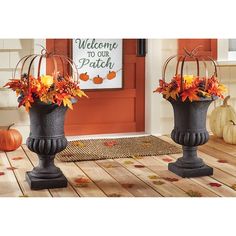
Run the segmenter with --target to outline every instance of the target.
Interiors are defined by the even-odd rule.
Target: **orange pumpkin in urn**
[[[109,71],[109,73],[107,75],[107,79],[111,80],[115,78],[116,76],[116,72],[114,71]]]
[[[99,74],[98,76],[93,78],[94,85],[95,84],[102,84],[103,82],[103,78],[101,77],[99,77]]]
[[[79,77],[81,80],[85,81],[89,80],[89,74],[88,76],[87,72],[83,73],[81,73]]]
[[[14,129],[9,129],[15,124],[11,124],[6,130],[0,130],[0,150],[5,151],[12,151],[17,149],[22,143],[22,136],[18,130]]]

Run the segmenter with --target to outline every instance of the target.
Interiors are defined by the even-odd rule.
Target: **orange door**
[[[191,51],[193,49],[198,46],[201,46],[201,48],[199,48],[199,53],[197,54],[204,56],[208,56],[215,60],[217,59],[217,39],[179,39],[178,42],[178,50],[179,54],[182,54],[184,50],[182,49],[186,48],[186,49]],[[192,60],[189,58],[187,58],[187,60]]]
[[[89,97],[89,99],[84,98],[74,105],[74,109],[67,112],[65,124],[65,129],[66,135],[93,134],[129,132],[134,132],[145,131],[144,122],[145,112],[144,105],[145,93],[144,95],[145,87],[145,57],[139,57],[136,55],[137,43],[137,39],[124,39],[123,42],[123,89],[113,90],[108,90],[86,91],[86,93]],[[47,39],[47,49],[50,51],[55,51],[62,54],[70,56],[71,49],[70,51],[71,40],[67,39]],[[48,60],[47,65],[47,73],[52,73],[52,64]]]

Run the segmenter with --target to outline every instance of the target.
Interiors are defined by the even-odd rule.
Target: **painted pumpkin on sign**
[[[236,143],[236,124],[233,120],[229,121],[232,123],[230,124],[225,125],[225,126],[223,130],[223,138],[226,143],[233,144],[235,145]]]
[[[81,80],[85,81],[89,80],[89,74],[88,76],[87,72],[83,73],[81,73],[79,77]]]
[[[213,134],[220,138],[224,137],[223,136],[223,130],[225,125],[229,123],[230,120],[236,120],[236,113],[232,106],[228,105],[228,103],[227,103],[230,97],[231,96],[227,96],[224,100],[223,105],[220,106],[214,109],[211,114],[209,124],[210,122],[210,128]]]
[[[98,76],[93,78],[94,85],[95,84],[102,84],[103,82],[103,78],[101,77],[99,77],[99,74]]]
[[[111,80],[115,78],[116,76],[116,72],[114,71],[109,71],[109,73],[107,75],[107,79]]]
[[[0,150],[5,151],[12,151],[17,149],[22,143],[22,136],[18,130],[14,129],[9,129],[15,124],[11,124],[6,130],[0,130]]]

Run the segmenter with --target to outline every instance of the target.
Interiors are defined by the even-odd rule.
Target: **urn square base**
[[[65,176],[64,175],[60,177],[51,179],[44,179],[36,178],[31,176],[31,175],[29,170],[27,173],[26,171],[26,180],[30,186],[31,189],[34,190],[49,189],[56,188],[60,188],[67,187],[67,182],[68,182]]]
[[[203,166],[199,168],[192,168],[194,169],[188,168],[183,168],[178,166],[174,163],[169,163],[168,166],[168,170],[184,178],[186,177],[190,178],[191,177],[195,177],[208,176],[213,175],[213,168],[206,165]]]

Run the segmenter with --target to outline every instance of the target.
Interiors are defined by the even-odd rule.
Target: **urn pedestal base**
[[[213,168],[210,167],[206,165],[201,166],[203,167],[195,168],[186,168],[180,167],[174,163],[169,163],[168,166],[168,170],[184,178],[186,177],[190,178],[193,177],[197,177],[213,175]]]
[[[60,188],[67,187],[67,181],[66,177],[62,174],[60,177],[49,179],[37,178],[31,175],[31,171],[27,171],[29,172],[26,172],[26,181],[27,181],[29,185],[32,190],[38,190],[45,189]]]
[[[213,175],[213,168],[210,167],[205,164],[202,159],[197,156],[197,147],[192,147],[182,146],[183,150],[183,156],[177,159],[176,162],[168,164],[168,170],[182,177],[197,177]]]

